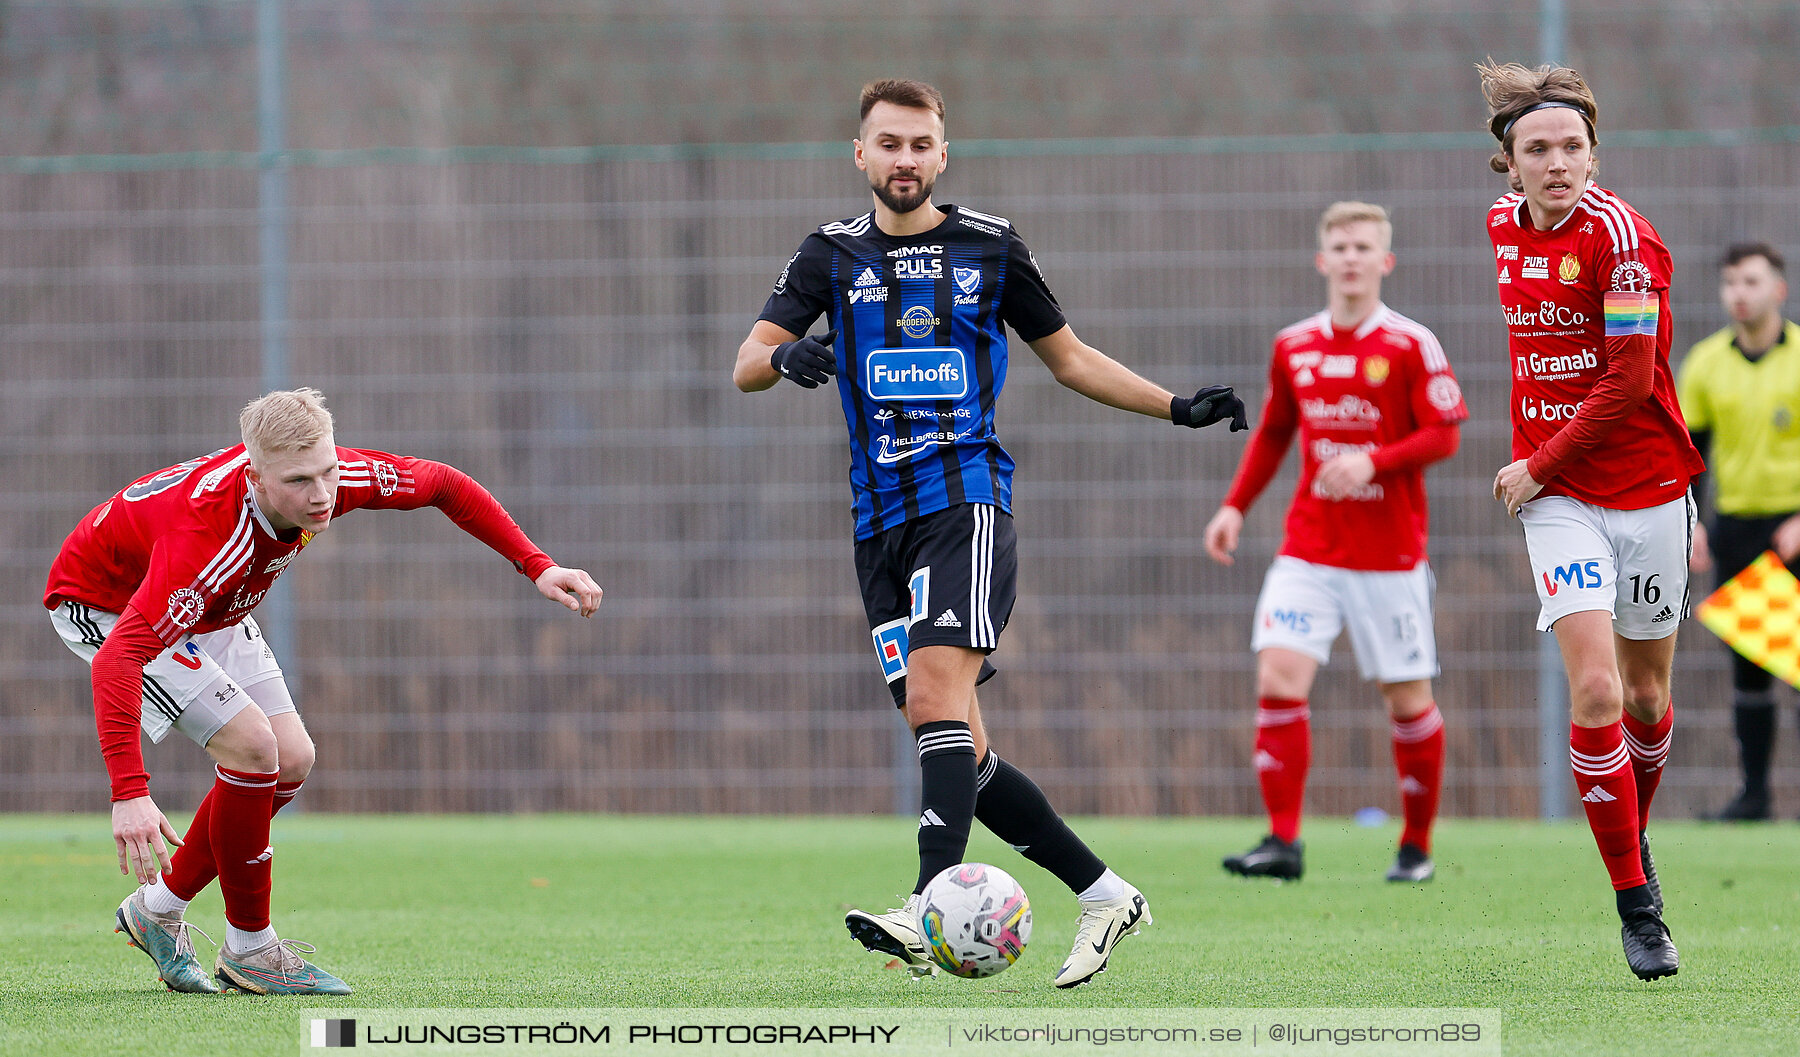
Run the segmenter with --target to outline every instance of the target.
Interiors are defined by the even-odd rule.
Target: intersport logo
[[[1548,422],[1562,422],[1573,418],[1581,406],[1580,400],[1573,404],[1557,403],[1534,399],[1528,396],[1521,399],[1520,410],[1523,419],[1529,421],[1542,420]]]

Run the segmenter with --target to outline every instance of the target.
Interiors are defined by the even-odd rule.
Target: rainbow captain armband
[[[1605,291],[1604,298],[1605,336],[1609,338],[1642,335],[1654,336],[1658,332],[1660,300],[1655,291]]]

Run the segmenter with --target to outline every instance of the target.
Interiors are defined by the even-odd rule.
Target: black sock
[[[1028,776],[990,751],[979,767],[979,790],[974,816],[993,833],[1020,851],[1026,858],[1050,871],[1077,894],[1087,889],[1105,873],[1105,864],[1081,841],[1056,813],[1045,795]]]
[[[975,810],[977,794],[974,744],[969,723],[954,721],[939,721],[922,724],[916,729],[921,772],[921,813],[918,832],[919,873],[914,892],[919,893],[934,876],[963,860]]]
[[[1648,885],[1644,884],[1616,891],[1616,908],[1622,919],[1634,910],[1655,909]]]
[[[1768,777],[1776,720],[1775,706],[1770,696],[1741,693],[1735,697],[1733,713],[1734,727],[1739,746],[1745,793],[1752,797],[1766,798],[1768,794]]]

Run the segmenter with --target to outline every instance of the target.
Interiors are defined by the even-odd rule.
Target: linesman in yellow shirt
[[[1714,490],[1710,528],[1696,525],[1690,566],[1693,573],[1714,569],[1719,583],[1734,576],[1764,551],[1772,548],[1792,568],[1800,546],[1800,403],[1800,326],[1784,318],[1782,308],[1787,292],[1783,255],[1763,242],[1731,245],[1721,260],[1721,299],[1732,324],[1695,344],[1682,363],[1677,379],[1678,397],[1695,444],[1706,457]],[[1743,774],[1743,790],[1714,817],[1737,822],[1770,818],[1768,774],[1776,725],[1772,675],[1730,650],[1734,693],[1734,723]]]

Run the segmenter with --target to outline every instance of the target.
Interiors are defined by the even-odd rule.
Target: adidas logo
[[[947,609],[934,621],[934,626],[939,627],[961,628],[964,626],[952,610]]]
[[[1429,792],[1425,784],[1413,776],[1407,775],[1399,782],[1399,788],[1403,795],[1410,796],[1420,795]]]
[[[1266,751],[1259,751],[1255,754],[1254,761],[1255,768],[1258,772],[1279,770],[1283,769],[1282,763],[1271,754]]]
[[[268,846],[257,858],[250,860],[246,860],[246,864],[255,864],[272,861],[273,851],[272,846]]]
[[[1665,605],[1657,615],[1653,617],[1651,622],[1660,622],[1672,619],[1674,615],[1672,610],[1669,606]]]
[[[919,819],[919,825],[921,828],[928,827],[943,827],[946,825],[938,814],[932,809],[926,809],[921,815]]]
[[[866,288],[880,285],[880,278],[872,268],[865,268],[853,283],[853,288]]]
[[[1601,787],[1596,785],[1580,798],[1583,802],[1594,803],[1614,802],[1617,798],[1609,794]]]

